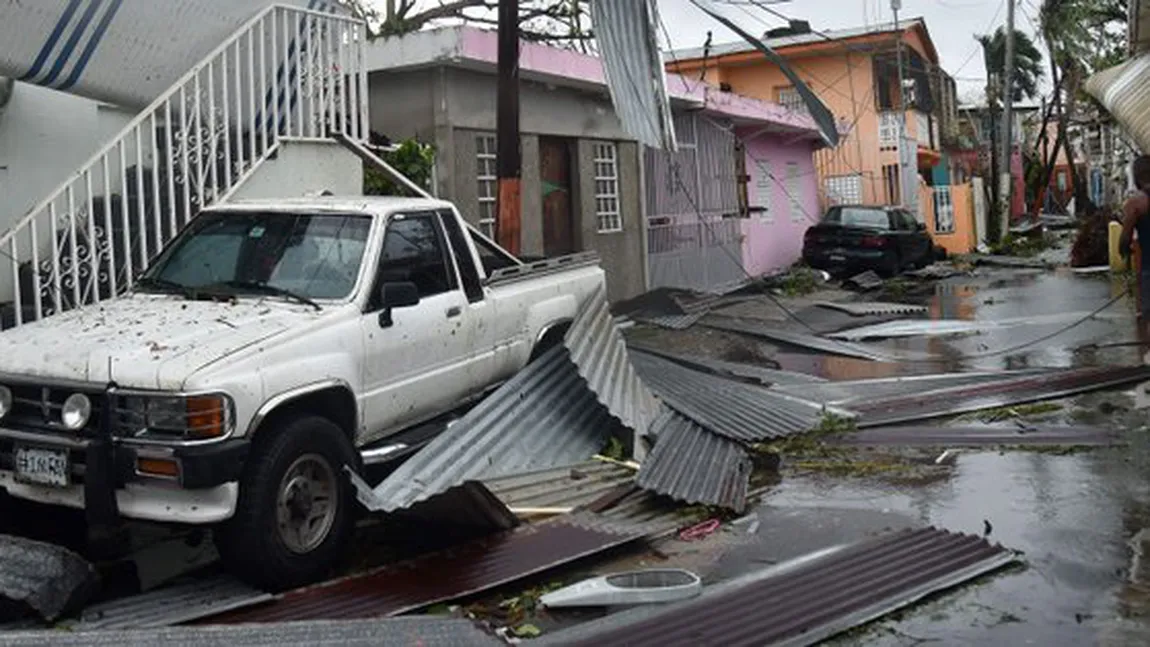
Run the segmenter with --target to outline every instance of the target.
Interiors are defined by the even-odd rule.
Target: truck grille
[[[71,389],[63,389],[44,386],[12,385],[11,389],[13,397],[13,411],[4,419],[3,424],[12,427],[38,429],[62,432],[67,432],[61,421],[61,414],[64,402],[68,397],[78,391]],[[102,395],[88,392],[92,405],[92,413],[84,431],[95,431],[99,423]]]

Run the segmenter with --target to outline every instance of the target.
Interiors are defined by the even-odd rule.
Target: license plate
[[[17,446],[14,453],[16,479],[26,483],[59,487],[67,487],[70,483],[70,462],[67,450],[47,449]]]
[[[841,254],[829,254],[829,260],[836,262],[842,262],[846,260],[845,255]]]

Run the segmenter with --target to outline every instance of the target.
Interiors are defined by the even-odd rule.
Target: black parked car
[[[934,257],[934,244],[924,224],[919,223],[911,213],[902,208],[877,206],[836,206],[829,209],[820,222],[805,232],[803,248],[803,259],[810,267],[835,272],[874,270],[884,276],[893,276],[905,269],[924,267],[932,262]]]

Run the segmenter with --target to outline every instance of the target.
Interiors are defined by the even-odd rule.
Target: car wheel
[[[272,591],[279,591],[318,581],[329,574],[343,556],[353,528],[354,493],[343,471],[345,465],[358,466],[358,455],[347,435],[336,425],[323,417],[305,416],[263,431],[251,453],[242,478],[236,514],[215,532],[216,544],[226,568],[247,584]]]

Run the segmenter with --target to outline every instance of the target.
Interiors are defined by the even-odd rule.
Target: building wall
[[[540,136],[563,137],[571,140],[572,206],[576,249],[599,251],[608,279],[609,297],[613,300],[630,298],[645,291],[638,146],[627,136],[606,94],[585,92],[525,81],[521,84],[522,225],[521,256],[543,256],[542,190],[539,145]],[[413,137],[435,144],[437,187],[440,197],[454,201],[464,217],[477,226],[480,220],[477,136],[496,134],[496,83],[493,75],[475,71],[441,67],[401,73],[377,72],[370,75],[372,129],[394,139]],[[593,154],[595,141],[612,141],[618,144],[618,182],[623,231],[601,234],[597,231]]]
[[[0,114],[0,232],[5,232],[54,189],[61,184],[104,144],[131,120],[132,114],[109,105],[17,81],[9,102]]]
[[[744,267],[751,275],[756,276],[790,266],[801,258],[803,236],[807,228],[816,222],[820,214],[818,204],[818,179],[813,163],[810,143],[787,144],[784,138],[774,135],[762,135],[751,139],[745,131],[743,137],[749,181],[747,187],[750,216],[742,221]],[[797,170],[797,180],[788,180],[788,165]],[[794,192],[788,182],[798,185],[798,193]]]

